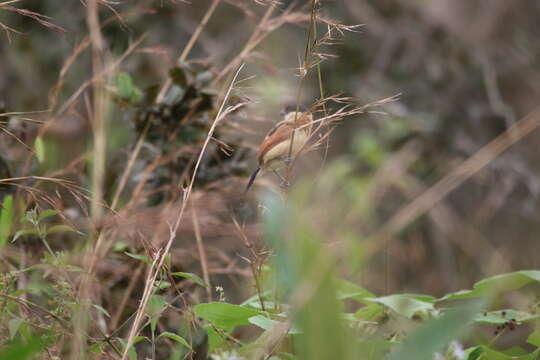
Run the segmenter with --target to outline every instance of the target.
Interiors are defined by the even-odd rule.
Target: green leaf
[[[255,309],[221,302],[215,302],[211,303],[198,304],[194,308],[196,315],[206,320],[211,322],[216,326],[226,329],[230,329],[237,326],[250,324],[249,318],[261,314],[261,312]]]
[[[148,304],[146,312],[147,313],[149,317],[154,317],[160,314],[167,305],[167,302],[165,297],[160,295],[155,295],[155,294],[150,297]]]
[[[247,320],[252,324],[255,325],[265,330],[270,330],[275,327],[273,326],[278,326],[284,323],[279,321],[274,320],[262,315],[256,315],[258,316],[251,317]],[[294,327],[291,327],[288,332],[288,334],[298,334],[302,333],[300,330]]]
[[[133,90],[133,82],[130,75],[126,73],[121,73],[116,76],[116,86],[118,93],[119,96],[123,98],[130,98]]]
[[[503,309],[505,310],[490,311],[477,314],[474,320],[475,322],[482,323],[498,325],[503,324],[507,322],[512,319],[518,322],[524,322],[539,318],[540,314],[532,314],[524,312],[514,310],[510,309]]]
[[[481,346],[477,346],[465,350],[464,352],[466,360],[476,360],[480,359],[480,358],[483,353],[483,347]]]
[[[14,236],[12,240],[12,242],[15,242],[19,237],[23,236],[32,235],[36,235],[38,234],[38,230],[34,228],[32,229],[26,229],[17,231]]]
[[[412,318],[415,315],[429,314],[435,311],[433,300],[428,297],[421,297],[416,295],[402,294],[394,295],[376,298],[367,298],[364,300],[384,305],[388,307],[397,313],[408,318]]]
[[[133,104],[139,103],[142,97],[142,93],[140,89],[134,84],[132,79],[130,75],[126,73],[121,73],[116,76],[115,83],[116,88],[118,96],[128,101]]]
[[[17,342],[6,345],[0,348],[0,359],[19,360],[24,360],[31,359],[34,354],[41,352],[46,345],[45,339],[41,337],[31,337],[28,342]]]
[[[464,307],[447,310],[443,315],[431,321],[416,331],[406,339],[403,344],[390,354],[389,360],[429,360],[433,359],[433,354],[442,349],[450,342],[463,336],[468,332],[474,316],[481,306],[479,302]]]
[[[540,271],[536,270],[527,270],[504,274],[503,274],[484,279],[474,284],[473,290],[463,290],[453,293],[448,294],[436,301],[443,301],[456,300],[490,295],[494,295],[501,292],[515,290],[520,288],[532,282],[540,282]]]
[[[483,359],[490,360],[536,360],[540,352],[540,348],[529,354],[525,354],[520,356],[510,355],[505,354],[501,352],[496,351],[487,347],[483,348],[484,355]]]
[[[34,143],[34,148],[36,156],[37,159],[39,163],[43,163],[45,159],[45,146],[42,136],[37,136]]]
[[[198,276],[192,273],[180,272],[176,272],[172,273],[173,276],[177,276],[189,279],[193,281],[199,285],[205,287],[210,287],[210,285],[208,284]]]
[[[358,285],[351,282],[344,280],[340,279],[336,281],[337,289],[337,295],[340,300],[352,299],[360,302],[364,302],[365,298],[373,298],[374,296],[373,294],[362,287]]]
[[[8,321],[8,328],[10,336],[10,340],[13,340],[17,333],[20,326],[23,321],[24,320],[19,318],[15,318]]]
[[[93,308],[94,307],[102,313],[107,317],[109,318],[111,317],[109,313],[108,313],[106,309],[105,310],[102,306],[95,304],[93,304]]]
[[[47,234],[57,233],[62,232],[75,232],[78,234],[82,235],[84,234],[80,232],[67,225],[55,225],[47,229]]]
[[[165,337],[173,340],[183,345],[191,350],[192,348],[191,346],[185,339],[178,335],[170,332],[162,332],[158,337],[158,338]]]
[[[118,241],[114,243],[113,250],[116,252],[123,252],[128,248],[128,244],[122,241]]]
[[[12,225],[14,216],[13,215],[13,199],[12,195],[6,195],[3,200],[2,207],[0,210],[0,246],[4,246],[7,242],[9,237],[11,234]]]
[[[170,288],[171,286],[170,282],[161,280],[156,280],[155,284],[154,285],[154,290],[162,290]]]
[[[135,254],[127,252],[125,252],[123,253],[130,257],[140,261],[144,262],[148,264],[151,264],[152,262],[147,256],[143,255]]]
[[[131,346],[130,346],[127,352],[128,356],[130,360],[137,360],[137,354],[135,349],[133,345]],[[119,342],[121,343],[124,350],[124,352],[127,346],[127,341],[124,339],[118,338]]]
[[[379,314],[383,312],[383,308],[380,304],[374,303],[372,303],[362,307],[355,313],[355,317],[358,319],[366,321],[370,321],[374,320],[374,317]]]
[[[135,345],[140,342],[144,340],[149,341],[147,342],[151,342],[151,341],[148,337],[139,335],[140,336],[135,337],[133,341],[132,345]]]
[[[48,217],[50,217],[58,214],[59,212],[58,210],[52,209],[47,209],[39,213],[37,218],[39,222],[40,221]]]
[[[215,349],[216,349],[224,343],[224,337],[216,331],[216,329],[208,324],[207,323],[204,327],[207,333],[208,339],[208,353],[213,353]]]
[[[540,348],[540,333],[538,332],[532,332],[527,339],[527,342],[539,348]]]

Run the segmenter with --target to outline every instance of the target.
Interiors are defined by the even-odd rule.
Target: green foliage
[[[33,336],[27,341],[19,341],[10,343],[0,348],[0,359],[21,360],[32,359],[36,353],[37,354],[42,351],[47,344],[46,338],[39,336]]]
[[[248,307],[219,302],[212,303],[207,303],[199,304],[194,307],[195,313],[201,318],[211,322],[211,323],[220,328],[227,330],[231,330],[235,327],[250,324],[250,318],[260,314],[260,311]]]
[[[170,275],[186,278],[193,281],[199,285],[205,287],[209,288],[209,284],[208,284],[198,276],[192,273],[180,272],[174,272]]]
[[[114,82],[115,87],[114,90],[115,95],[120,99],[130,104],[137,104],[141,101],[142,97],[142,92],[134,83],[131,76],[126,73],[120,73],[115,77]]]
[[[176,334],[169,332],[163,332],[157,337],[159,338],[164,337],[169,338],[184,346],[189,349],[192,349],[191,345],[183,338],[180,336]]]
[[[370,298],[366,300],[384,305],[402,316],[409,318],[417,317],[428,318],[436,311],[434,304],[435,299],[431,297],[427,296],[410,295],[406,294],[401,294],[399,295],[394,295],[377,298]]]
[[[477,314],[474,319],[475,322],[488,324],[495,325],[500,325],[506,323],[510,320],[513,320],[519,323],[530,321],[536,319],[540,317],[540,314],[532,314],[527,312],[512,310],[514,309],[500,309],[502,310],[491,311]]]
[[[530,270],[528,271],[520,271],[507,274],[503,274],[484,279],[474,284],[473,290],[464,290],[449,294],[438,300],[440,301],[446,301],[472,298],[482,296],[495,295],[501,292],[515,290],[534,282],[540,282],[540,271],[534,270]]]
[[[37,137],[34,144],[35,154],[36,152],[36,157],[39,163],[43,163],[45,161],[46,157],[45,146],[44,141],[42,137]]]
[[[12,195],[6,195],[3,200],[2,206],[0,209],[0,247],[4,246],[7,242],[10,235],[11,235],[11,231],[14,219],[13,200]]]
[[[447,310],[442,316],[431,321],[410,335],[403,344],[393,351],[389,357],[389,360],[428,360],[432,359],[434,353],[441,350],[453,340],[463,337],[469,329],[474,315],[481,309],[481,303],[477,303],[462,307]]]
[[[478,341],[481,325],[496,326],[510,331],[538,318],[534,304],[529,310],[499,309],[482,310],[491,305],[494,297],[539,281],[538,271],[520,271],[487,278],[476,283],[473,290],[459,291],[437,298],[429,295],[399,294],[378,297],[358,284],[338,277],[335,262],[324,248],[322,240],[312,231],[304,212],[296,211],[294,205],[305,209],[302,196],[297,194],[295,202],[286,206],[277,197],[265,197],[265,227],[266,237],[273,249],[271,270],[260,293],[237,305],[220,302],[196,305],[194,309],[197,316],[212,324],[207,329],[211,352],[223,357],[230,353],[231,344],[228,340],[235,328],[252,324],[262,332],[254,341],[241,345],[235,345],[237,355],[257,359],[261,349],[275,348],[274,359],[326,359],[330,358],[349,359],[433,359],[435,352],[445,359],[506,359],[515,356],[519,359],[534,359],[538,351],[501,350],[497,344],[498,334],[487,345],[483,342],[464,350],[458,341]],[[528,342],[538,347],[540,337],[533,331]],[[352,301],[357,309],[352,313],[347,311],[346,303]],[[276,337],[281,339],[279,344],[274,343]],[[286,345],[288,338],[294,346]]]

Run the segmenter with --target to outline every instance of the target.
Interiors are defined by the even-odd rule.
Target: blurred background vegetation
[[[294,318],[315,338],[322,329],[311,323],[310,312],[330,307],[339,313],[359,306],[337,303],[334,297],[317,296],[320,302],[303,299],[292,288],[301,287],[303,275],[319,265],[331,294],[344,286],[334,276],[345,278],[379,296],[397,293],[429,294],[440,299],[446,294],[471,287],[481,279],[507,272],[538,268],[539,200],[539,131],[511,128],[536,110],[540,96],[540,3],[524,0],[316,1],[318,38],[329,32],[339,40],[313,55],[321,64],[310,68],[303,81],[298,76],[310,27],[311,1],[199,0],[190,2],[165,0],[63,2],[26,0],[0,2],[0,198],[0,246],[5,296],[19,296],[46,309],[70,322],[85,285],[97,312],[88,328],[103,339],[96,356],[117,356],[108,346],[106,333],[126,340],[147,281],[148,268],[166,243],[180,211],[184,211],[188,186],[203,143],[223,101],[234,107],[220,120],[198,168],[190,197],[165,264],[162,293],[153,291],[148,318],[162,318],[154,326],[162,332],[196,327],[196,317],[220,323],[200,307],[189,320],[174,309],[189,307],[177,295],[186,291],[190,305],[218,300],[235,305],[256,294],[279,293],[300,309]],[[295,166],[290,198],[282,193],[271,175],[258,179],[254,192],[242,194],[247,177],[256,165],[255,146],[278,119],[281,108],[297,101],[299,82],[304,82],[300,101],[308,106],[324,95],[342,94],[360,106],[399,94],[399,99],[342,120],[334,127],[328,144],[302,157]],[[462,165],[501,134],[508,149],[474,172]],[[324,322],[334,331],[333,350],[336,358],[349,359],[357,348],[338,345],[349,337],[331,315]],[[187,352],[158,345],[145,329],[153,348],[140,341],[140,356],[168,359]],[[536,296],[533,291],[500,300],[496,307],[527,308]],[[299,359],[328,359],[330,355],[299,338]],[[208,331],[210,343],[239,324],[232,321]],[[432,187],[451,173],[464,180],[455,186]],[[58,341],[48,356],[63,358],[68,346]],[[230,97],[224,96],[240,63],[245,63]],[[191,49],[183,53],[201,21],[206,22]],[[100,30],[92,29],[92,4],[96,3]],[[11,325],[5,331],[12,340],[16,317],[4,315]],[[253,331],[240,329],[235,337],[254,340]],[[279,253],[280,246],[291,246],[292,260]],[[207,341],[189,331],[192,346]],[[385,339],[393,340],[401,325],[388,330]],[[322,259],[316,264],[302,258],[306,253]],[[349,32],[338,24],[363,25]],[[88,284],[80,278],[89,270],[93,276]],[[338,111],[340,104],[329,102],[328,111]],[[514,335],[507,345],[524,342]],[[280,244],[285,238],[298,245]],[[376,348],[383,353],[391,343]]]

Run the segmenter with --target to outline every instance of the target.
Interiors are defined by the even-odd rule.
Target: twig
[[[208,263],[204,246],[203,241],[201,234],[197,215],[196,206],[194,201],[192,201],[192,206],[191,210],[192,214],[192,218],[195,234],[197,245],[204,281],[209,285],[206,289],[207,296],[208,302],[212,302],[212,289],[210,281],[208,267]]]

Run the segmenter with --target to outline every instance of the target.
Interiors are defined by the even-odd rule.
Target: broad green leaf
[[[512,355],[505,354],[489,348],[487,347],[483,347],[483,355],[480,359],[493,360],[537,360],[538,356],[540,353],[540,349],[538,349],[532,353],[526,354],[520,356]]]
[[[19,237],[23,236],[32,235],[36,235],[38,234],[38,230],[34,228],[30,229],[26,229],[17,231],[14,236],[12,240],[12,242],[15,242]]]
[[[336,281],[337,291],[337,295],[340,300],[352,299],[364,303],[365,298],[372,298],[375,296],[370,292],[357,284],[344,280],[340,279]]]
[[[362,307],[358,310],[356,311],[355,316],[358,319],[365,321],[372,321],[376,320],[375,317],[383,312],[384,308],[379,304],[375,303],[371,303],[367,305]]]
[[[214,328],[208,324],[204,326],[207,333],[208,339],[208,351],[209,353],[213,353],[215,349],[219,347],[220,345],[224,343],[224,337],[217,332]]]
[[[169,332],[162,332],[158,337],[158,338],[165,337],[173,340],[183,345],[191,350],[192,348],[190,344],[182,337],[176,334]]]
[[[200,317],[208,321],[212,322],[215,326],[226,329],[230,329],[237,326],[249,324],[249,318],[261,314],[258,310],[251,308],[220,302],[209,303],[199,304],[194,307],[195,313]]]
[[[445,296],[436,301],[443,301],[456,300],[484,296],[493,295],[501,292],[515,290],[520,288],[532,282],[540,282],[540,271],[536,270],[526,270],[499,275],[484,279],[474,284],[473,290],[463,290],[445,295]]]
[[[388,307],[397,313],[408,318],[412,318],[415,314],[418,315],[429,314],[435,311],[432,301],[419,300],[417,295],[399,294],[376,298],[367,298],[364,300],[384,305]],[[423,297],[422,299],[429,299],[429,297],[427,298]]]
[[[252,324],[257,326],[265,330],[271,330],[274,326],[279,325],[284,323],[279,321],[274,320],[262,315],[258,315],[248,319],[248,321]],[[300,334],[301,332],[300,330],[294,327],[290,327],[288,334]]]
[[[239,305],[243,306],[247,306],[262,310],[261,307],[260,298],[262,297],[266,311],[272,311],[275,307],[275,303],[272,301],[263,300],[269,296],[269,292],[262,292],[262,293],[259,297],[259,294],[256,294],[247,299]]]
[[[477,302],[465,307],[456,308],[447,310],[443,315],[429,322],[405,339],[403,344],[390,354],[389,360],[429,360],[433,359],[434,353],[439,351],[448,345],[452,340],[458,339],[465,335],[469,330],[474,316],[481,307],[481,303]]]
[[[147,256],[143,255],[135,254],[129,252],[125,252],[123,253],[130,257],[143,262],[148,263],[146,264],[151,264],[152,262]]]
[[[46,209],[38,214],[38,221],[40,221],[44,219],[58,214],[59,212],[58,210],[52,209]]]
[[[160,314],[167,305],[167,302],[165,297],[160,295],[155,295],[155,294],[150,297],[146,311],[149,317],[154,317]]]
[[[7,242],[10,235],[11,235],[11,231],[14,217],[13,214],[13,199],[12,195],[5,195],[0,212],[0,246],[4,246]]]
[[[539,348],[540,348],[540,333],[538,332],[532,332],[527,339],[527,342]]]
[[[507,322],[512,319],[518,322],[524,322],[539,318],[540,314],[532,314],[515,310],[509,309],[493,311],[478,313],[474,319],[475,322],[491,324],[498,325],[503,324]]]
[[[189,279],[193,281],[199,285],[205,287],[210,287],[210,285],[208,284],[198,276],[192,273],[180,272],[173,272],[172,274],[173,276],[177,276]]]

